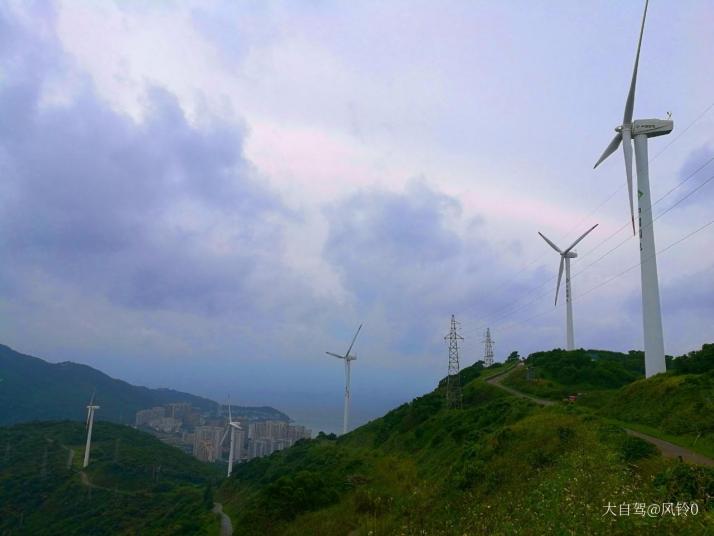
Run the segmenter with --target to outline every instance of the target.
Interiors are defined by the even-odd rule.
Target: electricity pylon
[[[484,341],[485,346],[484,357],[484,363],[485,367],[489,367],[493,365],[494,361],[494,357],[493,346],[494,342],[491,336],[490,332],[490,328],[487,328]]]
[[[458,341],[464,338],[457,333],[458,322],[452,314],[450,331],[448,335],[443,338],[448,341],[449,357],[446,400],[448,408],[462,408],[462,395],[459,374],[459,366]]]

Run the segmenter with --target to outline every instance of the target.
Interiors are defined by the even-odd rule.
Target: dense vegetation
[[[674,436],[681,443],[714,457],[714,370],[703,374],[661,374],[647,380],[636,381],[608,397],[604,397],[598,406],[598,412],[603,415],[626,422],[637,423],[660,430],[669,436]]]
[[[580,393],[579,403],[594,409],[599,415],[651,428],[655,435],[662,435],[714,457],[714,345],[706,344],[699,350],[674,358],[668,358],[668,372],[644,381],[644,356],[640,351],[627,354],[588,350],[538,352],[529,356],[523,369],[516,371],[505,380],[504,384],[521,391],[545,398],[561,399],[571,394]],[[527,367],[531,368],[529,380]]]
[[[224,482],[218,494],[234,521],[237,534],[351,534],[355,536],[373,534],[705,534],[714,528],[714,471],[663,460],[647,442],[626,435],[620,427],[574,406],[560,405],[543,408],[484,382],[482,377],[491,371],[480,366],[463,370],[464,409],[446,410],[442,386],[341,438],[321,436],[274,455],[239,466],[232,478]],[[697,501],[703,512],[699,516],[654,518],[602,516],[606,503],[660,502]],[[626,375],[632,371],[626,355],[619,364]],[[598,371],[596,376],[609,384],[613,378]]]
[[[551,351],[537,352],[527,357],[526,364],[531,370],[531,378],[527,380],[527,373],[525,369],[507,379],[506,384],[518,389],[549,398],[562,398],[578,391],[608,389],[618,388],[644,376],[644,357],[642,352],[632,352],[628,354],[598,350],[581,350],[568,351],[556,349]]]
[[[27,535],[202,534],[217,534],[218,522],[210,510],[212,503],[211,483],[219,478],[218,470],[166,445],[149,435],[126,427],[103,422],[96,423],[90,464],[86,471],[81,471],[85,430],[82,424],[70,422],[40,422],[0,428],[0,535]]]
[[[86,406],[93,391],[97,391],[97,401],[101,406],[96,419],[133,424],[136,411],[154,406],[175,402],[187,402],[203,410],[215,410],[218,403],[208,399],[169,389],[152,389],[133,385],[113,378],[89,366],[68,362],[52,364],[38,358],[18,353],[6,346],[0,344],[0,406],[3,410],[0,414],[0,425],[37,420],[55,420],[70,419],[83,421],[86,417]],[[271,407],[250,407],[237,409],[240,414],[250,417],[272,418],[280,420],[289,420],[285,414]]]
[[[238,535],[319,535],[586,534],[714,534],[714,470],[663,459],[651,444],[626,434],[617,419],[654,428],[657,433],[688,437],[704,446],[712,444],[714,381],[712,346],[669,361],[670,372],[643,380],[641,353],[620,354],[600,351],[540,352],[527,359],[537,379],[527,379],[517,361],[486,369],[481,362],[462,370],[463,409],[446,409],[443,380],[436,389],[342,437],[323,434],[265,458],[236,466],[233,478],[222,479],[217,468],[194,459],[144,433],[105,422],[96,423],[90,468],[81,470],[85,425],[72,422],[41,422],[0,428],[0,534],[217,534],[218,521],[210,511],[214,498],[223,503]],[[680,503],[696,503],[700,510],[697,516],[606,516],[605,505]],[[564,393],[581,392],[577,403],[540,406],[485,382],[486,377],[506,370],[506,382],[539,395],[560,398]]]

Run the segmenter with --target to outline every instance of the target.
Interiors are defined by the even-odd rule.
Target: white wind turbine
[[[560,254],[560,261],[558,277],[556,288],[555,301],[556,306],[564,267],[565,265],[566,281],[565,285],[566,289],[566,350],[574,350],[573,316],[572,311],[572,298],[570,268],[570,260],[577,257],[577,253],[573,248],[599,224],[595,224],[567,248],[565,250],[561,250],[550,240],[540,232],[538,233],[554,250]]]
[[[350,365],[351,361],[355,360],[356,356],[350,354],[357,337],[361,329],[362,325],[361,323],[345,355],[341,355],[330,352],[326,352],[327,354],[344,360],[345,364],[346,383],[345,392],[343,423],[343,434],[347,434],[349,416],[350,398],[351,400],[350,387],[350,375],[351,369]]]
[[[646,377],[666,371],[655,247],[648,165],[648,138],[669,134],[673,128],[673,121],[656,119],[632,120],[639,59],[648,4],[647,0],[645,6],[632,77],[623,117],[622,125],[615,129],[617,133],[596,163],[595,168],[616,150],[622,142],[623,148],[633,230],[635,233],[635,225],[633,201],[632,164],[632,138],[634,145],[637,174],[638,211],[641,269],[641,277]]]
[[[91,443],[91,439],[93,427],[94,415],[95,411],[101,407],[97,405],[94,405],[94,401],[95,393],[93,393],[88,406],[87,407],[88,412],[86,424],[87,434],[85,450],[83,464],[83,468],[87,467],[89,462]]]
[[[236,432],[241,431],[242,429],[239,422],[232,420],[230,396],[228,399],[228,413],[229,411],[228,429],[226,433],[230,432],[230,442],[228,463],[227,476],[230,477],[232,472],[233,464],[235,457],[235,440]],[[221,442],[221,446],[226,435],[225,433]]]

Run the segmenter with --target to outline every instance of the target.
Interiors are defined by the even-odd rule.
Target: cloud
[[[166,309],[211,314],[228,311],[251,317],[257,302],[269,309],[308,290],[282,261],[284,227],[299,220],[265,184],[243,153],[246,130],[236,117],[203,116],[200,124],[190,124],[174,95],[164,88],[148,86],[144,100],[145,111],[141,123],[107,106],[87,80],[72,88],[72,96],[61,103],[44,103],[48,85],[58,65],[69,71],[73,66],[58,51],[53,37],[32,35],[4,12],[0,24],[23,45],[5,50],[2,66],[13,65],[29,49],[32,68],[15,73],[10,69],[0,88],[0,112],[4,118],[0,132],[0,161],[6,194],[0,209],[0,226],[3,230],[2,255],[14,262],[3,264],[2,276],[19,295],[23,286],[31,284],[26,275],[35,270],[127,308],[147,310]]]
[[[384,334],[385,341],[393,350],[409,355],[421,355],[440,350],[443,343],[440,335],[447,329],[450,313],[467,320],[472,334],[476,319],[512,303],[543,272],[534,270],[517,275],[503,257],[484,236],[481,217],[468,218],[463,215],[459,200],[431,188],[424,179],[413,179],[402,192],[362,191],[326,208],[329,230],[323,255],[338,273],[345,289],[353,295],[356,310],[363,316],[379,318],[393,335]]]

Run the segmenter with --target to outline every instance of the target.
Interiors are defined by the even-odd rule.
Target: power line
[[[607,285],[631,271],[642,265],[642,261],[633,265],[589,289],[572,298],[575,301],[581,299],[588,294],[602,287]],[[714,220],[711,221],[688,233],[679,239],[665,247],[657,251],[655,255],[660,255],[666,252],[675,246],[685,241],[712,225],[714,225]],[[539,317],[555,312],[558,309],[554,308],[537,313],[514,323],[521,324],[525,324]],[[503,321],[494,325],[498,327],[505,325],[507,322]]]
[[[478,330],[482,328],[483,322],[487,320],[497,321],[512,315],[527,307],[543,296],[549,294],[550,289],[535,296],[530,300],[514,308],[512,307],[518,303],[524,298],[519,298],[505,307],[497,310],[495,314],[488,317],[484,316],[478,318],[479,325]],[[652,204],[652,208],[672,193],[681,187],[708,165],[714,161],[714,155],[692,172],[676,185],[662,195]],[[714,175],[709,178],[679,199],[673,204],[653,218],[653,223],[657,220],[673,209],[714,179]],[[571,280],[576,276],[581,274],[618,249],[627,242],[633,238],[633,236],[628,236],[623,240],[592,262],[571,276]],[[584,254],[580,255],[580,260],[591,254],[608,241],[630,225],[628,220],[618,229],[603,240],[590,250]],[[554,276],[539,285],[531,289],[527,296],[538,290],[558,278]]]
[[[669,212],[714,179],[714,175],[712,175],[701,184],[681,198],[675,203],[663,211],[654,218],[651,225],[648,225],[642,228],[647,228],[654,224],[654,222]],[[633,236],[629,236],[597,259],[583,268],[583,269],[577,272],[571,276],[571,280],[591,267],[607,256],[612,253],[634,237]]]
[[[714,161],[714,155],[712,157],[686,177],[676,185],[652,203],[652,208],[673,192],[682,186],[692,178],[700,171]],[[604,244],[606,243],[612,238],[630,226],[630,220],[628,220],[620,227],[588,251],[580,256],[581,260],[591,254]]]
[[[714,224],[714,220],[712,220],[698,228],[660,250],[654,255],[649,256],[644,260],[648,260],[667,251],[673,247],[685,241],[706,228]],[[641,265],[643,261],[633,265],[619,273],[609,278],[603,282],[595,286],[580,294],[579,298],[580,298],[609,283],[631,271]]]

